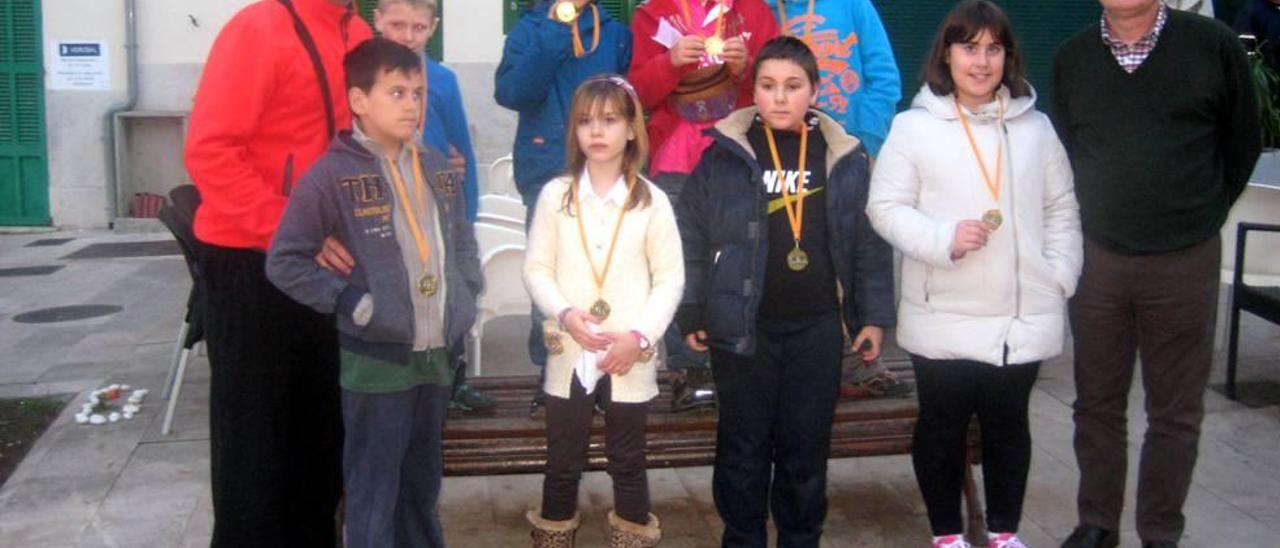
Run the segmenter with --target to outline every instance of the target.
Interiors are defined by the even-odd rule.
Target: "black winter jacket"
[[[756,316],[763,293],[768,243],[767,201],[763,184],[763,173],[745,136],[758,110],[754,106],[734,112],[706,132],[715,139],[683,187],[676,208],[685,259],[685,294],[676,320],[685,334],[705,329],[710,346],[747,356],[755,352]],[[873,231],[865,214],[869,182],[869,158],[859,140],[847,134],[835,120],[819,111],[819,128],[828,145],[826,196],[829,251],[842,293],[841,316],[850,333],[857,333],[864,325],[893,326],[895,318],[892,248]]]

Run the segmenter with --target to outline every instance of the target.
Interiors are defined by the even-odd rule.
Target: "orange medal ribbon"
[[[386,160],[388,164],[388,172],[396,189],[396,193],[410,228],[418,254],[423,264],[424,270],[429,270],[430,246],[417,218],[420,213],[425,217],[427,212],[426,189],[416,146],[410,144],[412,153],[414,188],[420,207],[415,210],[408,198],[406,186],[404,182],[397,163],[389,155]],[[418,281],[418,288],[421,293],[429,297],[434,296],[438,289],[438,280],[434,275],[427,273]]]
[[[815,0],[809,0],[808,5],[808,14],[805,22],[803,34],[800,37],[804,42],[809,43],[814,19],[815,7]],[[782,23],[782,32],[786,35],[789,27],[786,13],[785,0],[776,0],[779,19]]]
[[[706,52],[712,56],[718,56],[722,54],[724,50],[725,42],[723,36],[724,17],[727,9],[723,0],[718,0],[717,4],[720,10],[716,20],[716,30],[714,35],[706,38],[704,45]],[[687,0],[681,0],[685,22],[692,32],[699,32],[701,25],[695,23]]]
[[[636,183],[635,179],[628,181],[627,189],[627,199],[623,202],[614,227],[604,266],[603,271],[598,271],[592,258],[583,223],[583,214],[578,189],[579,181],[573,181],[570,190],[574,209],[576,216],[577,226],[584,253],[590,265],[599,296],[591,308],[590,313],[603,321],[609,316],[611,309],[602,296],[604,284],[608,274],[620,232],[621,224],[627,212],[627,207]]]
[[[807,139],[809,129],[807,123],[802,122],[798,166],[796,197],[791,195],[785,176],[772,129],[765,122],[764,129],[781,190],[783,206],[786,212],[796,247],[787,255],[788,266],[795,271],[804,270],[808,264],[808,254],[799,247],[802,235],[803,218],[807,179],[806,174]]]
[[[980,168],[984,182],[997,207],[984,212],[982,219],[993,231],[1003,223],[1003,217],[998,208],[1002,182],[1003,154],[1003,140],[997,139],[997,162],[994,181],[991,177],[966,117],[965,116],[957,99],[954,99],[954,105],[974,156]],[[1003,100],[997,95],[999,107],[999,123],[1003,125],[1004,109]]]

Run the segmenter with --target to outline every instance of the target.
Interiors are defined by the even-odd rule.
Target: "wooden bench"
[[[444,433],[445,475],[454,476],[542,473],[547,462],[544,420],[530,418],[528,405],[536,388],[537,376],[475,377],[470,384],[494,397],[499,406],[492,416],[449,416]],[[910,454],[913,430],[918,412],[916,398],[912,395],[904,398],[859,400],[843,399],[838,403],[832,433],[831,458]],[[714,411],[677,413],[670,412],[671,373],[659,373],[660,394],[653,403],[648,419],[647,442],[647,463],[650,468],[700,466],[712,465],[714,459],[717,416]],[[985,539],[983,509],[971,472],[967,473],[965,491],[970,537]],[[603,449],[605,425],[601,416],[594,419],[588,455],[588,470],[604,470],[607,461]],[[970,465],[980,463],[980,445],[975,421],[968,440]],[[889,362],[890,368],[904,380],[911,380],[909,363],[904,360]]]

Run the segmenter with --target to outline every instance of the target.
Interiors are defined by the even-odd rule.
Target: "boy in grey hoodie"
[[[467,333],[476,317],[476,298],[483,285],[473,228],[466,218],[461,178],[438,151],[416,143],[426,93],[420,60],[411,49],[377,37],[354,48],[344,61],[348,99],[356,119],[352,132],[340,134],[295,189],[268,253],[267,277],[290,297],[319,311],[336,314],[339,333],[342,398],[345,432],[343,465],[347,546],[444,546],[437,508],[443,463],[441,434],[452,383]],[[335,236],[355,258],[355,266],[348,277],[321,268],[315,261],[327,236]]]

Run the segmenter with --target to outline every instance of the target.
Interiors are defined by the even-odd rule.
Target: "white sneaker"
[[[988,548],[1029,548],[1013,533],[988,533]]]
[[[964,538],[962,534],[957,534],[938,537],[933,537],[932,548],[973,548]]]

